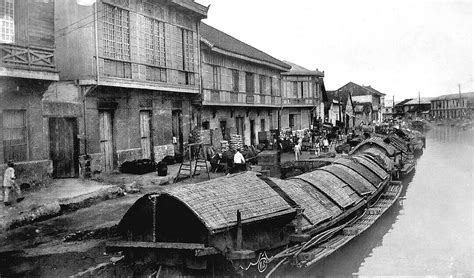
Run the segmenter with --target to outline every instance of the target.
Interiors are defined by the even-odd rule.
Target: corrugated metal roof
[[[289,204],[266,183],[262,180],[253,172],[247,172],[228,177],[223,177],[196,184],[184,185],[165,190],[163,194],[169,195],[180,201],[188,207],[212,233],[236,224],[236,213],[238,209],[241,212],[242,222],[252,222],[253,219],[257,220],[265,217],[278,216],[294,213],[295,211]]]
[[[440,96],[433,99],[430,101],[439,100],[444,100],[459,99],[460,97],[459,93],[455,93],[457,94],[449,94]],[[470,92],[466,93],[461,93],[461,98],[463,98],[474,99],[474,92]]]
[[[277,66],[288,70],[292,68],[285,63],[256,48],[245,43],[217,29],[202,22],[201,22],[200,26],[201,36],[205,41],[209,43],[214,47],[236,54],[238,54],[250,58],[270,63]]]
[[[376,187],[360,175],[355,171],[345,166],[341,165],[334,164],[323,168],[329,172],[330,172],[348,184],[352,188],[356,191],[361,195],[364,195],[376,191]]]
[[[374,162],[370,159],[366,157],[359,155],[354,155],[353,158],[365,166],[373,172],[379,177],[383,180],[385,180],[388,176],[389,174],[380,166]]]
[[[335,161],[334,164],[338,164],[343,165],[355,171],[370,182],[370,183],[376,187],[382,182],[382,179],[378,176],[366,166],[360,163],[356,160],[348,158],[342,158]]]
[[[310,184],[321,191],[329,197],[333,201],[338,204],[342,208],[347,208],[360,201],[360,196],[358,196],[356,192],[341,180],[332,174],[325,171],[315,170],[315,171],[303,174],[299,176],[292,178],[291,180],[295,179],[304,181]]]
[[[291,66],[291,67],[290,71],[282,73],[282,75],[296,75],[309,76],[313,76],[324,77],[324,72],[318,71],[320,70],[314,70],[316,71],[309,70],[299,65],[286,61],[282,61],[285,63]]]
[[[316,189],[308,184],[303,183],[295,180],[284,180],[272,178],[270,179],[275,183],[293,199],[297,203],[304,209],[303,215],[310,221],[309,224],[314,225],[318,224],[335,216],[341,213],[343,211],[328,199]]]

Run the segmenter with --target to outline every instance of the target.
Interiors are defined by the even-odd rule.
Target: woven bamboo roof
[[[308,184],[294,180],[284,180],[272,178],[270,179],[274,182],[284,191],[297,203],[304,209],[303,213],[304,217],[307,221],[308,225],[303,225],[303,229],[309,228],[310,226],[318,224],[335,216],[341,213],[342,210],[316,189]]]
[[[397,154],[397,149],[389,144],[385,143],[382,137],[374,136],[363,141],[353,149],[350,153],[351,154],[355,153],[360,149],[365,146],[375,146],[381,148],[385,151],[387,156],[393,156],[396,152]]]
[[[340,179],[328,172],[321,170],[315,170],[315,171],[303,174],[291,179],[298,179],[307,182],[325,194],[333,201],[339,205],[340,207],[344,209],[351,206],[360,201],[360,196],[358,196],[356,192]],[[324,169],[325,167],[321,168]]]
[[[380,166],[386,171],[390,171],[394,168],[394,164],[393,160],[386,156],[380,149],[372,147],[371,147],[367,149],[366,149],[361,155],[367,156]]]
[[[258,177],[256,173],[252,172],[247,172],[239,174],[210,180],[202,183],[185,185],[168,189],[163,194],[168,195],[180,201],[190,209],[195,214],[211,233],[230,227],[237,223],[237,210],[241,211],[242,222],[247,223],[269,218],[295,213],[295,209],[290,206],[287,202],[266,183]]]
[[[385,180],[388,176],[389,174],[380,166],[374,162],[370,159],[364,156],[360,155],[354,155],[353,158],[365,166],[373,172],[380,178],[383,180]]]
[[[345,166],[341,165],[334,164],[325,168],[325,170],[330,172],[337,176],[345,182],[352,188],[361,195],[369,194],[376,191],[376,187],[368,181],[355,171]]]
[[[405,153],[409,150],[408,149],[406,142],[401,138],[394,134],[391,134],[387,136],[390,140],[390,144],[396,148],[400,151],[404,153]]]
[[[376,187],[380,186],[379,185],[382,181],[382,179],[378,176],[366,166],[358,162],[357,160],[348,158],[342,158],[335,161],[334,164],[338,164],[343,165],[349,168],[350,168],[358,173]]]

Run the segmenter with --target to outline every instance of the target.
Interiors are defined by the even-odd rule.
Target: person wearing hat
[[[14,168],[14,164],[12,161],[8,161],[7,164],[8,168],[6,169],[4,174],[3,189],[3,200],[5,205],[7,206],[11,204],[10,197],[11,192],[12,190],[16,193],[17,197],[17,202],[23,201],[24,197],[23,198],[22,195],[20,187],[18,185],[15,180],[16,180],[15,172]]]

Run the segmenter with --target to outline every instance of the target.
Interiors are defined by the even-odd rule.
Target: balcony
[[[204,89],[203,96],[203,105],[230,106],[262,107],[279,107],[281,104],[281,97],[267,95],[255,94],[249,94],[242,92],[236,92]]]
[[[287,98],[282,100],[284,105],[287,106],[312,106],[316,104],[316,99],[308,98]]]
[[[0,63],[1,75],[4,76],[40,79],[55,80],[59,80],[59,78],[56,69],[54,58],[54,49],[49,49],[34,47],[21,46],[9,44],[0,44]]]

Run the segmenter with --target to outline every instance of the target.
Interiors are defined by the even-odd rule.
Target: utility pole
[[[392,119],[395,119],[394,115],[395,117],[395,108],[394,110],[395,104],[395,97],[393,94],[392,101]]]
[[[460,111],[459,116],[461,117],[463,113],[461,112],[463,112],[462,105],[462,101],[461,88],[461,84],[458,84],[459,95],[459,99],[458,103],[459,111]]]

